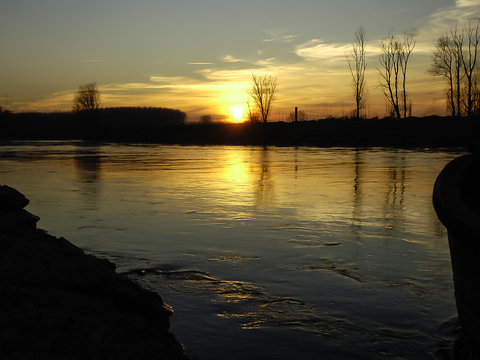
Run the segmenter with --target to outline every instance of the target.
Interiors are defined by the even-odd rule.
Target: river
[[[436,217],[431,201],[433,184],[440,170],[460,153],[430,150],[228,146],[176,146],[48,141],[3,143],[0,147],[0,183],[15,187],[32,201],[26,209],[42,218],[37,225],[58,237],[62,236],[89,253],[109,259],[119,265],[117,270],[147,288],[158,292],[173,309],[171,330],[185,346],[187,355],[198,360],[217,359],[410,359],[443,358],[450,348],[456,316],[451,268],[446,231]]]

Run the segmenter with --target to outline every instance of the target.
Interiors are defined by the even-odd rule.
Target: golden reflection
[[[250,169],[249,169],[245,153],[244,151],[240,151],[236,152],[232,151],[228,151],[222,154],[224,158],[223,165],[219,167],[219,170],[223,179],[234,188],[235,193],[236,192],[244,188],[250,181]]]
[[[352,235],[356,241],[360,241],[362,226],[361,220],[363,216],[362,205],[364,200],[363,197],[363,187],[362,183],[363,179],[362,174],[362,164],[363,166],[362,154],[360,150],[356,149],[354,155],[354,175],[353,186],[354,190],[353,201],[353,210],[351,219],[352,231]]]

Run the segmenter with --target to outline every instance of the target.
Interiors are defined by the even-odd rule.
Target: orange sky
[[[189,120],[194,120],[203,115],[211,115],[215,118],[239,119],[245,112],[247,98],[246,89],[250,86],[252,74],[263,75],[268,73],[278,78],[278,94],[271,117],[283,121],[296,106],[309,114],[311,118],[346,115],[355,108],[350,72],[344,55],[350,51],[355,31],[362,25],[367,29],[367,116],[385,116],[386,102],[380,88],[377,71],[380,41],[391,29],[398,35],[412,28],[418,29],[417,44],[409,63],[407,90],[413,104],[413,115],[445,114],[444,80],[427,74],[434,41],[452,27],[480,14],[480,0],[409,0],[391,1],[369,0],[364,1],[342,0],[337,2],[301,0],[295,4],[285,1],[262,0],[255,2],[258,11],[246,18],[249,12],[236,2],[211,0],[199,3],[186,1],[190,7],[169,1],[157,9],[150,1],[139,1],[136,5],[128,4],[117,5],[116,10],[98,5],[92,0],[86,0],[82,6],[46,0],[40,4],[31,0],[7,1],[0,17],[4,54],[0,73],[0,96],[11,111],[49,111],[70,110],[74,93],[81,83],[96,82],[102,95],[102,107],[129,106],[156,106],[174,108],[187,112]]]

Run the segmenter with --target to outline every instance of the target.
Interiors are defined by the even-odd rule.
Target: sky
[[[380,42],[390,31],[399,36],[412,29],[418,29],[417,44],[409,61],[407,88],[413,107],[413,115],[445,114],[444,80],[428,73],[434,41],[458,23],[460,28],[469,18],[480,16],[480,0],[165,0],[2,0],[0,11],[0,105],[14,111],[71,111],[74,94],[81,84],[96,82],[101,94],[101,107],[134,106],[168,107],[185,111],[192,122],[203,114],[234,121],[244,115],[252,76],[272,75],[278,79],[278,89],[274,109],[280,117],[295,109],[323,109],[321,115],[344,115],[355,108],[351,76],[346,59],[360,25],[366,29],[367,55],[367,116],[385,116],[386,102],[379,85],[378,77]]]

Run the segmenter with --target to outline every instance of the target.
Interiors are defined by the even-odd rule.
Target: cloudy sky
[[[407,89],[413,102],[413,114],[421,116],[433,111],[444,112],[444,81],[427,73],[434,41],[452,27],[480,14],[480,0],[202,0],[2,0],[0,11],[0,105],[16,111],[47,111],[70,110],[74,93],[80,84],[96,81],[102,95],[102,107],[119,106],[154,106],[175,108],[187,112],[191,120],[200,115],[240,114],[245,107],[252,74],[270,74],[278,78],[278,96],[275,105],[276,110],[322,106],[334,115],[355,108],[350,76],[345,54],[350,51],[355,32],[362,25],[366,30],[368,66],[367,77],[369,116],[385,116],[385,100],[380,88],[377,74],[380,39],[387,36],[391,29],[397,36],[413,28],[418,30],[417,44],[410,61]]]

